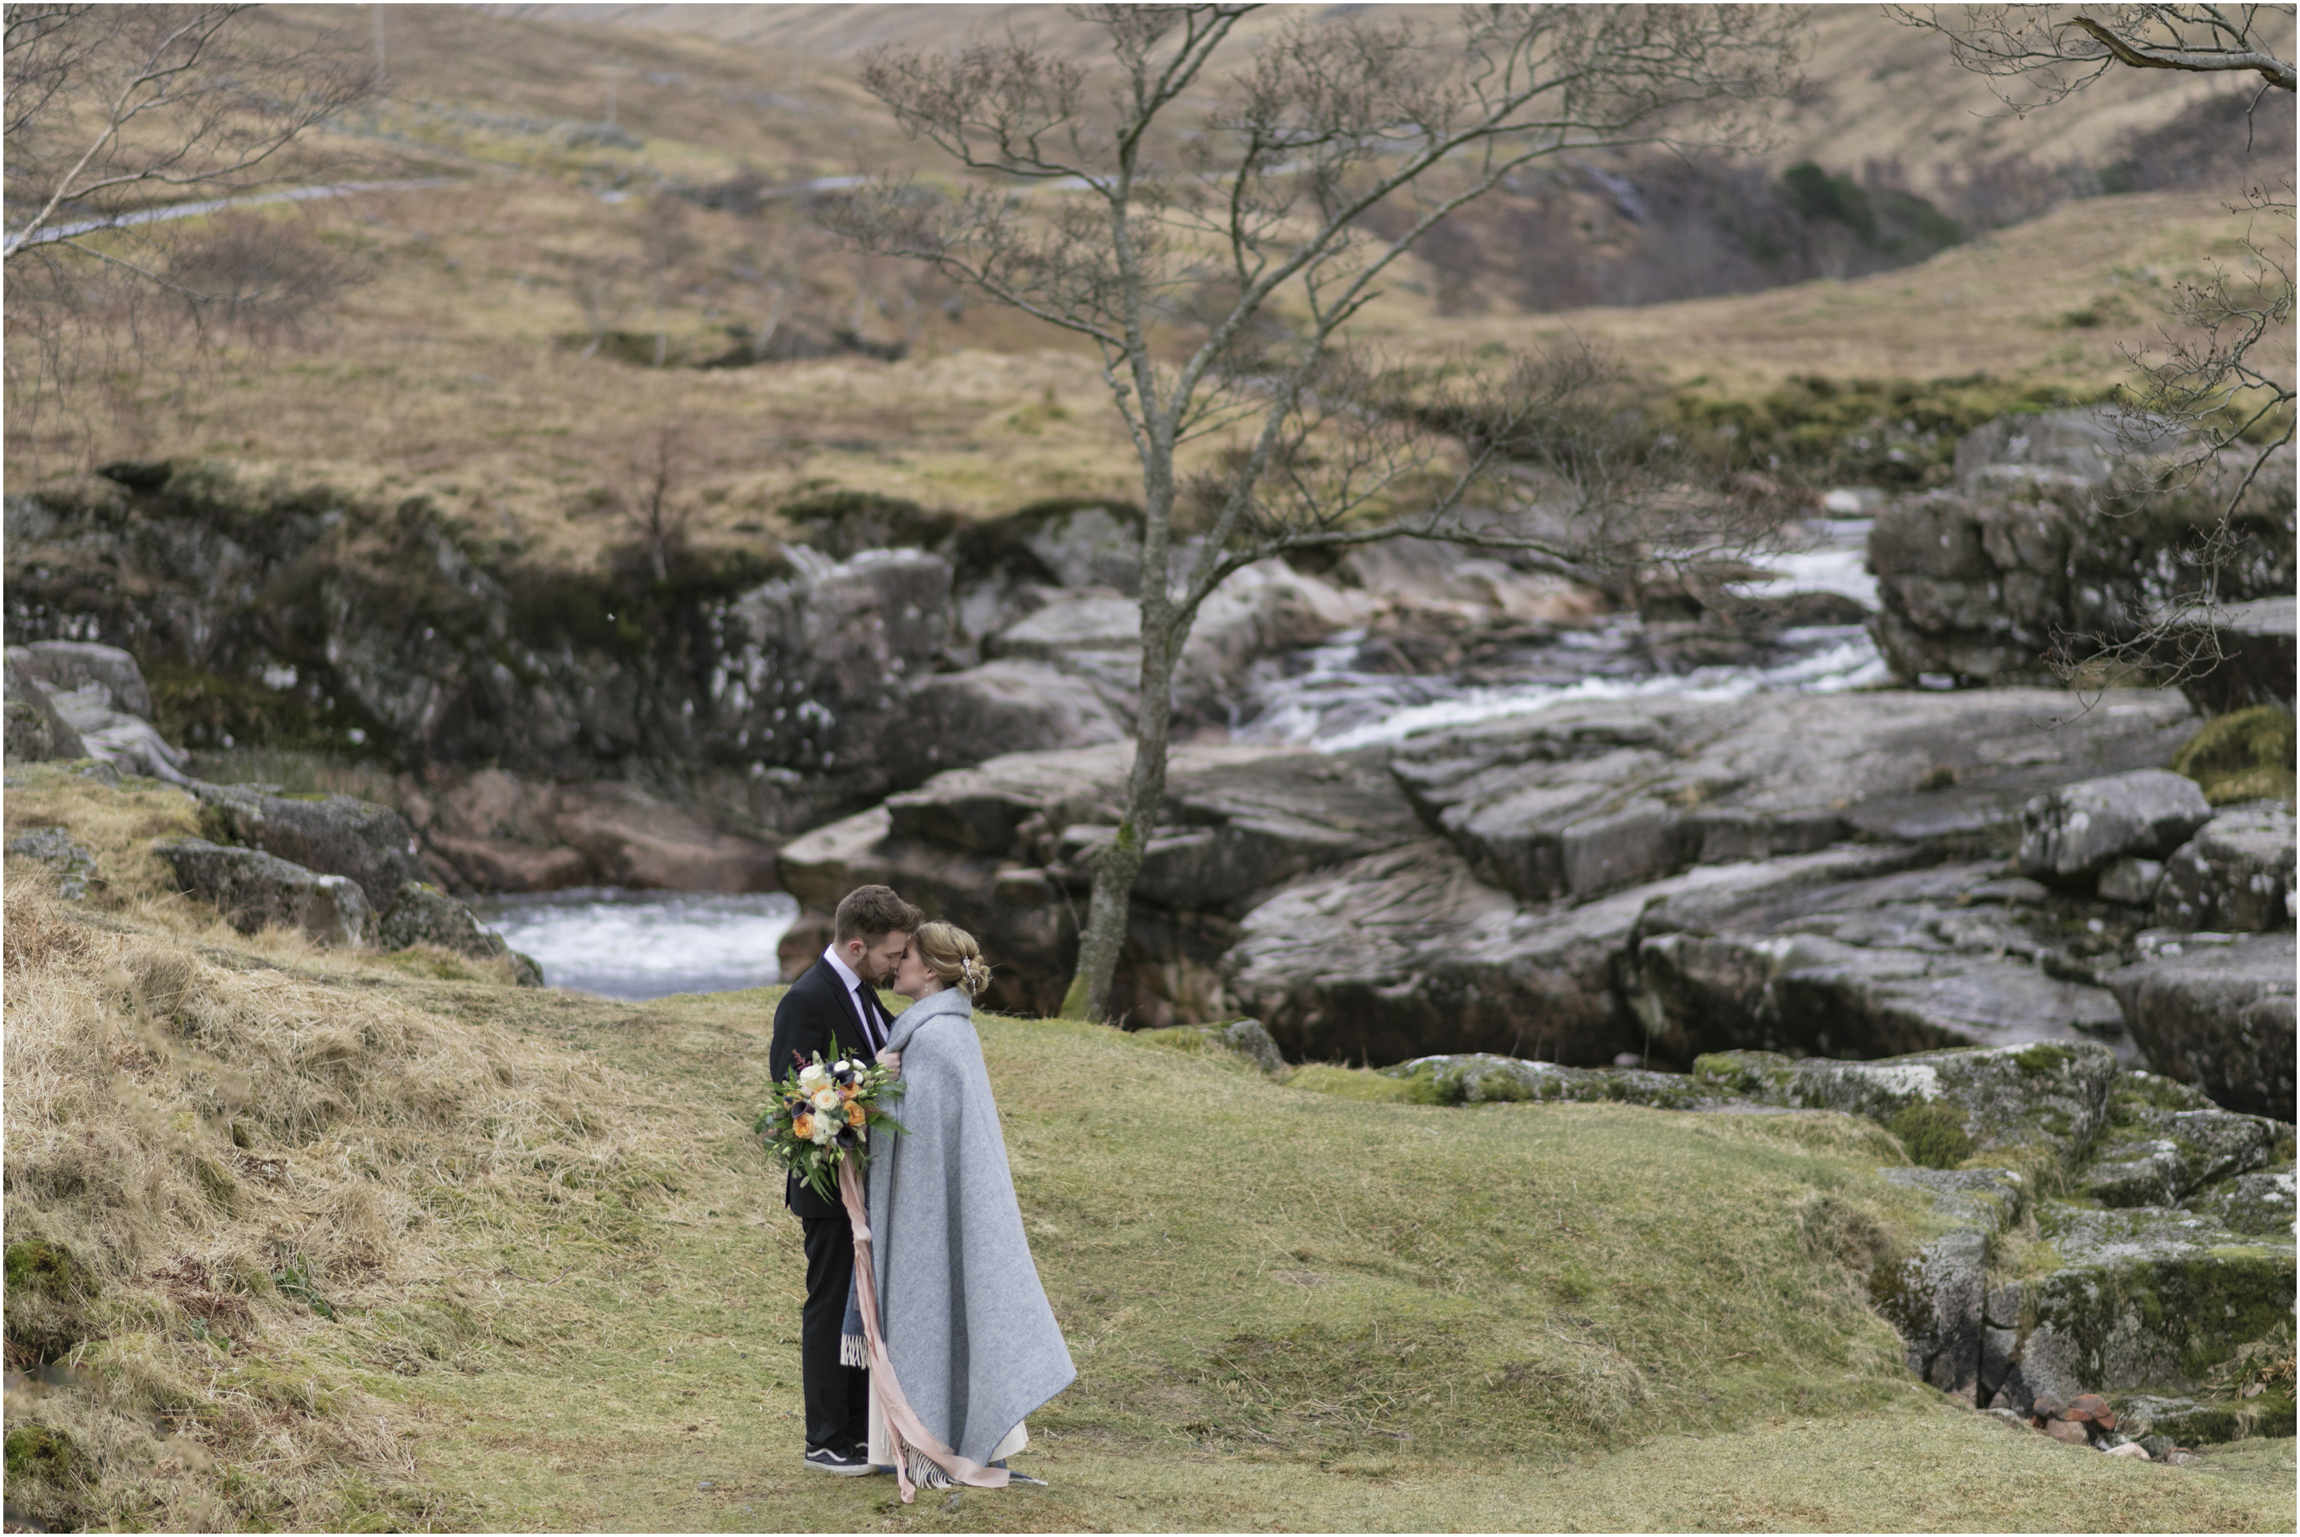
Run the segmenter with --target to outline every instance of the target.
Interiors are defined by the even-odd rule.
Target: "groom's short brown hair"
[[[872,939],[892,931],[913,932],[925,919],[925,914],[885,885],[870,884],[858,887],[846,895],[837,906],[834,922],[834,943],[842,944],[853,939]]]

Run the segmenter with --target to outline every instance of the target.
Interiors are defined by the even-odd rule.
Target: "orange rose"
[[[864,1107],[858,1104],[850,1102],[846,1108],[846,1116],[849,1126],[858,1129],[863,1127],[866,1120],[866,1112]]]
[[[813,1133],[813,1117],[809,1115],[795,1119],[792,1126],[793,1136],[802,1141],[811,1140]]]

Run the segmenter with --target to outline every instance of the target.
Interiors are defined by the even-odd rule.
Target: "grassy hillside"
[[[10,1503],[93,1524],[656,1529],[1304,1529],[1820,1527],[2282,1530],[2292,1501],[2290,1442],[2222,1449],[2198,1469],[2129,1464],[2012,1432],[1908,1379],[1893,1335],[1863,1304],[1862,1272],[1923,1238],[1928,1219],[1873,1171],[1902,1155],[1874,1126],[1826,1115],[1680,1116],[1628,1106],[1413,1107],[1280,1086],[1239,1066],[1076,1023],[985,1018],[981,1028],[1036,1255],[1081,1379],[1033,1423],[1040,1489],[896,1503],[885,1480],[834,1481],[803,1471],[794,1339],[801,1269],[794,1226],[745,1127],[760,1096],[773,991],[624,1004],[500,986],[435,955],[340,956],[276,933],[244,940],[155,889],[140,846],[189,815],[173,791],[107,791],[43,768],[11,785],[7,829],[60,822],[94,850],[99,884],[86,905],[54,900],[45,866],[8,866],[7,1217]]]
[[[441,176],[451,184],[230,215],[321,241],[363,281],[296,336],[196,359],[164,346],[79,398],[77,414],[11,415],[5,463],[12,488],[117,458],[205,456],[354,493],[431,494],[482,533],[537,555],[587,560],[625,533],[603,498],[662,427],[677,428],[679,497],[704,539],[750,542],[774,532],[773,507],[810,488],[856,486],[971,512],[1010,508],[1044,496],[1138,496],[1131,456],[1094,363],[1056,332],[960,295],[903,264],[857,259],[818,227],[796,185],[878,164],[940,172],[938,158],[902,137],[856,82],[856,54],[870,40],[941,42],[954,22],[946,7],[384,7],[390,97],[323,141],[359,177]],[[2095,393],[2126,374],[2125,351],[2157,343],[2169,284],[2241,255],[2245,227],[2212,191],[2093,198],[1894,273],[1665,306],[1529,313],[1500,293],[1449,301],[1446,274],[1415,260],[1364,318],[1368,337],[1407,357],[1581,336],[1606,343],[1651,381],[1748,395],[1795,375],[1923,380],[1988,373],[2015,388],[2044,384]],[[1814,13],[1813,95],[1785,121],[1775,157],[1877,158],[1892,144],[1929,146],[1903,169],[1921,187],[1977,154],[2090,155],[2100,135],[2166,122],[2206,86],[2179,79],[2117,78],[2065,109],[2013,124],[1973,116],[1987,97],[1922,39],[1861,6]],[[368,46],[368,13],[311,7],[264,13],[283,40]],[[831,354],[724,369],[768,323]],[[898,363],[837,349],[838,330],[870,349],[909,348]],[[613,85],[620,136],[595,133]]]

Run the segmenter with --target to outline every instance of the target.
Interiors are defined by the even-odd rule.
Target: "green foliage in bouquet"
[[[757,1117],[753,1129],[778,1160],[824,1200],[835,1200],[840,1162],[852,1155],[860,1165],[867,1163],[870,1131],[880,1125],[898,1133],[903,1129],[885,1108],[885,1102],[901,1096],[903,1085],[884,1068],[860,1060],[838,1059],[827,1063],[819,1058],[794,1068],[779,1086],[774,1103]]]

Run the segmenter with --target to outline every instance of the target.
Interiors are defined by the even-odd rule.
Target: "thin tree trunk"
[[[1077,969],[1063,1003],[1064,1018],[1105,1019],[1110,989],[1128,931],[1131,895],[1163,802],[1170,746],[1172,674],[1191,614],[1176,606],[1167,574],[1173,494],[1171,426],[1159,421],[1148,430],[1149,451],[1145,456],[1145,537],[1137,592],[1141,613],[1142,662],[1136,711],[1136,748],[1117,834],[1093,859],[1094,879]]]

